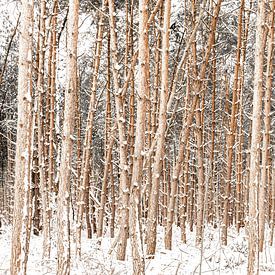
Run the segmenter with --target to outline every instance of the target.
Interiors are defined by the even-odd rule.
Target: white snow
[[[211,274],[227,274],[242,275],[246,273],[248,248],[244,230],[239,234],[231,228],[228,235],[229,239],[228,246],[222,246],[219,240],[219,229],[215,229],[211,227],[206,227],[202,260],[202,273]],[[154,259],[146,259],[146,274],[151,275],[190,274],[199,274],[201,248],[195,246],[195,233],[187,230],[187,244],[180,242],[180,232],[179,228],[174,228],[173,251],[165,250],[163,238],[164,234],[164,228],[158,227],[158,236],[157,253]],[[132,274],[131,249],[129,244],[127,248],[126,262],[116,260],[115,250],[111,255],[108,253],[112,244],[113,240],[107,237],[104,237],[100,246],[97,238],[87,239],[85,232],[83,232],[82,243],[82,257],[81,261],[77,261],[74,256],[75,244],[71,243],[72,253],[72,275],[87,274],[99,275],[110,274]],[[50,261],[42,263],[42,246],[43,242],[42,237],[32,235],[31,240],[27,275],[47,274],[51,275],[56,274],[56,267],[57,263],[56,254],[56,237],[54,236],[52,240],[52,249]],[[4,232],[0,236],[0,275],[9,274],[11,234],[11,227],[4,228]],[[266,245],[264,252],[260,256],[260,274],[267,275],[275,274],[275,247],[271,248]]]

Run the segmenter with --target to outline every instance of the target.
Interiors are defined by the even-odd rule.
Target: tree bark
[[[58,210],[57,214],[58,222],[57,253],[58,259],[57,274],[60,275],[70,274],[70,204],[70,180],[72,156],[72,150],[73,142],[72,138],[74,131],[74,125],[76,104],[75,103],[77,99],[76,92],[77,94],[77,53],[78,31],[78,18],[79,4],[78,0],[70,0],[69,4],[68,27],[67,65],[66,72],[67,84],[65,94],[65,100],[64,119],[62,141],[60,171],[60,178],[58,196]]]
[[[168,81],[169,75],[169,69],[168,65],[169,57],[169,47],[170,25],[171,5],[171,1],[165,1],[164,8],[164,20],[163,31],[162,46],[161,85],[160,103],[159,107],[158,130],[156,136],[157,140],[155,157],[154,159],[152,179],[152,184],[151,193],[149,199],[149,206],[147,236],[147,254],[151,255],[155,255],[156,246],[156,242],[158,215],[158,207],[160,178],[161,174],[162,166],[162,161],[164,154],[165,136],[166,132],[167,118],[166,120],[167,112],[167,104],[169,85]]]
[[[21,8],[22,18],[21,29],[19,41],[19,62],[18,66],[19,70],[18,75],[18,110],[17,135],[15,165],[14,208],[13,220],[12,243],[10,270],[11,275],[26,274],[29,247],[30,231],[31,203],[30,191],[31,183],[31,166],[32,154],[31,154],[33,138],[32,97],[32,58],[33,22],[33,1],[27,0],[23,0]]]
[[[255,58],[254,81],[253,106],[252,122],[250,160],[249,189],[249,199],[248,203],[249,205],[248,222],[247,227],[249,247],[248,262],[248,274],[259,274],[258,255],[258,240],[259,242],[258,233],[258,191],[260,180],[260,171],[259,167],[260,157],[261,131],[262,96],[263,90],[263,73],[264,51],[265,45],[263,44],[264,38],[265,12],[266,0],[258,0],[258,6],[256,28]]]

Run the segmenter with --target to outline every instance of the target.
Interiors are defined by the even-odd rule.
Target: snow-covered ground
[[[228,246],[222,246],[219,241],[220,237],[219,230],[211,228],[206,228],[203,246],[202,266],[201,268],[202,274],[228,274],[241,275],[246,274],[247,258],[248,250],[244,230],[238,235],[234,229],[229,230],[229,242]],[[146,274],[150,275],[195,274],[199,274],[201,254],[201,248],[195,247],[195,236],[194,232],[187,232],[188,244],[184,244],[180,241],[180,229],[174,228],[174,234],[173,251],[164,250],[163,239],[163,228],[159,228],[158,235],[158,244],[156,257],[150,260],[146,260]],[[91,274],[91,275],[116,274],[132,274],[132,268],[130,246],[128,246],[127,258],[125,262],[116,260],[115,252],[110,255],[109,251],[112,244],[113,240],[109,238],[104,238],[100,246],[96,238],[87,239],[83,233],[82,248],[82,261],[77,263],[74,260],[74,243],[72,243],[72,275]],[[53,245],[51,259],[49,262],[43,263],[42,258],[42,237],[32,236],[31,241],[27,275],[50,274],[56,274],[56,247],[54,239],[52,242]],[[0,236],[0,275],[9,274],[11,228],[5,228]],[[265,250],[260,256],[260,274],[269,275],[275,274],[275,247],[271,248],[266,246]]]

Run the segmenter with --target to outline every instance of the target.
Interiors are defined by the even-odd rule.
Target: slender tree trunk
[[[112,67],[114,88],[116,92],[115,97],[116,117],[118,126],[119,142],[119,157],[120,175],[119,198],[120,203],[119,208],[119,230],[118,237],[117,260],[125,260],[126,249],[127,243],[128,234],[129,212],[128,208],[129,200],[129,185],[128,174],[129,170],[127,158],[127,144],[125,124],[125,120],[123,110],[123,103],[122,92],[120,88],[119,82],[118,67],[118,50],[115,17],[114,0],[108,0],[109,10],[109,21],[110,25],[111,45]]]
[[[65,101],[64,118],[61,153],[60,173],[60,177],[58,197],[58,210],[57,214],[58,222],[57,253],[58,259],[57,274],[60,275],[70,274],[70,204],[70,180],[72,156],[72,150],[73,142],[72,138],[74,131],[74,125],[76,104],[75,103],[77,99],[76,92],[77,94],[77,53],[78,31],[78,20],[79,4],[78,0],[70,0],[69,4],[68,27],[67,66],[66,70],[67,84],[65,94]]]
[[[149,95],[149,58],[148,31],[147,27],[148,13],[147,8],[148,0],[140,0],[139,5],[139,80],[137,106],[137,112],[134,153],[133,162],[133,171],[131,183],[130,202],[130,235],[132,250],[134,274],[145,274],[145,265],[143,253],[143,242],[142,229],[140,224],[141,220],[141,191],[143,179],[143,156],[145,140],[146,107],[146,105]]]
[[[266,191],[268,187],[269,155],[270,138],[271,122],[270,112],[271,110],[271,95],[272,91],[273,71],[274,45],[274,19],[275,1],[273,1],[270,16],[271,16],[268,40],[268,46],[267,53],[268,51],[267,61],[267,65],[266,80],[267,80],[265,93],[264,116],[264,129],[263,142],[262,161],[261,180],[259,188],[259,251],[262,252],[264,244],[265,219],[267,211],[268,199],[266,197],[267,194]]]
[[[204,213],[204,192],[205,190],[204,185],[205,181],[204,172],[204,165],[203,157],[204,159],[203,144],[203,134],[201,117],[201,113],[202,113],[199,101],[198,100],[196,115],[196,122],[197,130],[196,135],[197,145],[197,149],[198,181],[198,185],[197,206],[197,214],[196,235],[196,244],[199,245],[202,241],[203,227],[204,219],[203,221]]]
[[[226,183],[225,198],[224,203],[224,207],[223,211],[224,211],[222,231],[222,243],[227,245],[227,231],[229,223],[229,212],[232,216],[232,209],[230,209],[230,201],[232,200],[231,187],[231,183],[233,160],[233,153],[234,155],[233,147],[235,143],[236,127],[236,119],[237,107],[238,91],[240,60],[241,55],[242,35],[242,22],[244,6],[245,1],[242,0],[241,3],[238,20],[238,37],[236,53],[236,61],[234,74],[233,95],[232,101],[231,116],[229,128],[229,133],[227,139],[227,162]]]
[[[164,22],[163,29],[162,48],[161,83],[160,105],[159,109],[158,130],[156,134],[157,141],[156,148],[156,152],[154,160],[152,179],[152,185],[151,192],[149,200],[149,206],[147,236],[147,254],[151,255],[155,255],[156,246],[157,226],[158,218],[158,211],[159,191],[160,179],[162,167],[162,161],[164,154],[164,150],[167,119],[166,120],[167,110],[167,104],[169,85],[168,81],[169,73],[168,69],[169,53],[169,45],[170,25],[171,5],[171,1],[169,0],[165,2],[164,9]]]
[[[55,96],[56,74],[56,70],[57,40],[56,35],[58,7],[58,1],[54,0],[54,4],[52,21],[51,28],[51,40],[52,53],[50,62],[51,66],[50,85],[50,105],[49,112],[50,110],[49,127],[49,161],[48,184],[48,189],[51,193],[52,192],[56,189],[56,186],[54,186],[54,177],[55,173],[54,170],[55,166],[54,149],[54,139],[55,117]]]
[[[265,46],[263,42],[264,40],[265,12],[266,0],[258,0],[258,6],[256,28],[255,58],[254,81],[253,108],[252,120],[251,143],[249,186],[249,203],[248,224],[247,224],[249,248],[248,261],[248,274],[259,274],[258,256],[258,191],[260,179],[260,171],[259,167],[260,157],[261,129],[262,98],[263,90],[263,70],[264,52]]]
[[[44,52],[46,31],[45,23],[46,11],[46,1],[42,0],[40,10],[40,27],[39,34],[40,32],[39,45],[39,49],[38,58],[39,56],[38,65],[37,92],[37,120],[38,142],[38,148],[39,170],[39,174],[40,184],[39,186],[41,191],[42,203],[43,239],[43,259],[49,259],[50,255],[50,223],[49,200],[49,195],[48,193],[49,189],[46,181],[45,168],[44,142],[43,119],[43,105],[44,83],[44,73],[43,75],[44,67],[44,60],[45,56]]]

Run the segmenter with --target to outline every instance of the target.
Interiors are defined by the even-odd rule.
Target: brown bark
[[[78,30],[78,20],[79,4],[78,0],[70,0],[69,5],[68,28],[68,36],[66,74],[67,80],[66,82],[64,116],[64,120],[62,138],[61,158],[60,169],[60,178],[58,196],[58,210],[57,214],[58,222],[57,251],[58,258],[57,261],[57,274],[59,275],[70,274],[70,194],[70,180],[72,156],[72,150],[73,142],[72,138],[74,131],[74,125],[76,104],[75,103],[77,99],[76,92],[77,94],[77,52]]]
[[[181,136],[180,145],[176,162],[173,169],[173,173],[171,185],[171,192],[169,204],[168,213],[167,224],[165,234],[165,245],[166,249],[171,249],[172,243],[172,227],[174,219],[174,211],[176,195],[177,188],[177,184],[182,164],[184,156],[184,152],[185,148],[190,132],[191,127],[190,127],[193,120],[193,117],[199,96],[202,85],[202,80],[205,78],[206,70],[210,56],[214,40],[215,33],[217,22],[218,17],[222,1],[223,0],[219,0],[217,3],[211,24],[211,28],[210,33],[208,39],[206,50],[203,63],[200,70],[199,77],[194,84],[194,91],[195,95],[193,98],[189,113],[182,129]]]
[[[271,8],[270,19],[269,25],[270,24],[268,40],[267,41],[268,46],[267,51],[267,60],[266,83],[266,87],[264,101],[264,131],[263,140],[262,159],[261,180],[259,188],[259,251],[262,252],[264,244],[264,236],[266,217],[267,211],[268,199],[266,199],[268,184],[269,158],[270,135],[271,125],[271,116],[270,118],[271,104],[272,85],[273,77],[273,69],[274,47],[274,18],[275,2],[274,0]]]
[[[32,45],[33,23],[33,1],[22,1],[21,12],[22,12],[21,33],[19,40],[19,62],[18,66],[19,70],[18,75],[18,110],[17,135],[15,165],[15,175],[13,227],[12,236],[10,271],[11,275],[26,274],[29,247],[30,231],[31,209],[31,199],[30,195],[31,179],[31,164],[32,156],[31,151],[33,138],[32,95]]]
[[[169,78],[168,64],[169,58],[169,41],[170,27],[171,5],[171,1],[169,0],[164,3],[164,20],[163,27],[162,50],[161,79],[161,85],[160,104],[159,108],[158,129],[156,136],[157,140],[155,157],[154,159],[152,179],[152,184],[151,193],[149,199],[148,221],[147,236],[147,254],[151,255],[155,255],[156,245],[157,225],[159,193],[160,178],[162,166],[162,159],[164,155],[164,151],[166,128],[167,121],[166,117],[167,113],[167,102],[169,86],[168,78]]]
[[[232,214],[232,209],[230,209],[230,204],[232,200],[231,187],[231,182],[233,163],[233,156],[234,154],[233,147],[235,143],[236,129],[236,118],[237,108],[238,90],[240,62],[241,55],[242,35],[242,29],[243,13],[245,1],[242,0],[239,12],[238,23],[238,37],[236,53],[236,59],[234,75],[233,92],[232,99],[231,116],[229,128],[229,133],[227,137],[227,160],[226,183],[226,187],[225,194],[224,207],[223,212],[224,210],[222,229],[222,243],[227,245],[227,231],[229,223],[229,219]],[[231,213],[231,215],[228,214]]]
[[[128,166],[126,145],[127,145],[126,133],[125,124],[125,120],[123,112],[123,102],[122,89],[120,89],[118,70],[118,50],[115,18],[114,1],[112,0],[108,0],[109,12],[109,18],[111,41],[112,70],[113,76],[113,81],[115,92],[115,104],[117,124],[118,128],[119,142],[119,160],[120,174],[119,197],[119,222],[118,220],[119,228],[118,238],[117,259],[120,260],[125,260],[125,256],[127,243],[128,233],[129,213],[128,209],[129,199],[129,185],[128,174],[129,168]]]
[[[247,227],[249,248],[248,261],[248,274],[259,274],[258,255],[258,214],[258,191],[260,179],[260,171],[259,167],[260,157],[261,129],[262,98],[263,90],[263,71],[264,51],[265,47],[264,42],[265,8],[267,1],[265,0],[258,0],[258,6],[256,28],[255,58],[254,81],[253,108],[252,120],[250,164],[249,187],[249,205],[248,222]]]

